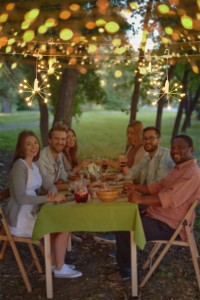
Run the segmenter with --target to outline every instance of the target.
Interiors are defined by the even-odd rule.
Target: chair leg
[[[3,243],[0,253],[0,259],[3,259],[5,254],[6,248],[7,250],[8,242],[9,241],[3,241]]]
[[[43,245],[40,240],[39,242],[38,240],[37,245],[43,257],[45,257],[45,254]]]
[[[143,287],[151,276],[154,271],[155,270],[162,259],[167,252],[171,245],[172,244],[168,242],[163,249],[158,257],[153,264],[150,270],[149,270],[144,278],[140,284],[140,287]]]
[[[40,273],[44,272],[42,270],[42,268],[37,255],[33,245],[32,243],[28,243],[29,248],[31,252],[33,259],[34,262],[36,266],[39,273]]]
[[[190,233],[193,245],[195,250],[196,256],[196,258],[199,258],[199,254],[196,244],[195,240],[194,235],[193,233]]]
[[[22,261],[19,254],[17,249],[14,243],[12,242],[14,241],[10,241],[10,244],[14,254],[16,260],[22,276],[26,287],[28,292],[30,292],[31,294],[32,288],[29,280],[25,269]]]
[[[152,249],[148,257],[143,266],[144,271],[149,265],[151,269],[151,265],[154,257],[160,248],[162,244],[160,243],[155,243],[155,244]]]
[[[32,289],[30,282],[28,278],[27,273],[25,269],[22,261],[16,246],[14,241],[9,231],[6,230],[6,224],[4,224],[4,220],[2,220],[3,225],[5,229],[6,234],[9,239],[9,242],[15,257],[17,263],[21,273],[24,283],[26,287],[27,291],[31,293]]]
[[[198,253],[195,241],[193,236],[190,231],[189,227],[186,227],[187,234],[188,238],[188,241],[189,245],[192,258],[195,272],[197,281],[198,283],[199,291],[200,289],[200,272],[198,260],[198,255],[197,255]]]

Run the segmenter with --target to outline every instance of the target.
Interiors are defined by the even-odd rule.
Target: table
[[[131,268],[132,272],[131,276],[132,292],[132,296],[138,296],[137,260],[136,245],[143,249],[145,244],[145,238],[138,208],[138,206],[133,203],[116,201],[105,203],[101,202],[97,203],[95,202],[80,204],[71,203],[55,204],[44,204],[39,213],[34,227],[32,239],[36,240],[44,236],[45,244],[45,257],[46,279],[46,286],[47,298],[53,298],[53,289],[51,265],[51,256],[50,233],[61,232],[86,231],[90,232],[121,231],[131,231]]]

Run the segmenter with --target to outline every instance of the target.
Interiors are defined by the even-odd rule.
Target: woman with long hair
[[[65,200],[64,195],[57,193],[56,190],[55,185],[52,185],[46,193],[41,195],[42,179],[39,169],[35,162],[39,159],[40,147],[39,140],[33,131],[22,131],[19,135],[11,167],[10,176],[10,197],[5,208],[6,217],[11,233],[16,236],[31,237],[33,229],[37,216],[39,205],[49,202],[59,202]],[[52,247],[52,264],[54,267],[54,273],[55,277],[68,278],[80,277],[82,273],[78,271],[74,270],[74,266],[65,264],[65,257],[70,233],[66,232],[56,233],[51,235]]]
[[[65,147],[63,151],[63,157],[64,165],[66,170],[70,175],[77,174],[80,170],[88,165],[88,164],[92,162],[89,160],[84,160],[80,163],[78,163],[77,154],[78,150],[78,146],[76,134],[74,130],[70,128],[68,128],[67,132],[66,143]]]

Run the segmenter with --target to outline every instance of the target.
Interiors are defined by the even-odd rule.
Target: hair
[[[69,151],[65,151],[65,149],[63,152],[66,157],[70,163],[72,167],[73,168],[77,166],[78,164],[77,154],[78,150],[77,138],[76,134],[74,130],[70,128],[68,128],[66,132],[72,131],[70,132],[72,132],[76,139],[74,147],[70,148],[69,147]]]
[[[144,134],[145,132],[150,130],[154,130],[157,135],[158,138],[160,138],[161,134],[159,129],[158,128],[153,126],[148,126],[150,127],[145,127],[143,131]]]
[[[50,140],[52,137],[53,132],[56,131],[62,131],[67,132],[68,128],[67,125],[62,124],[64,123],[58,122],[56,123],[55,123],[51,129],[49,131],[48,136]]]
[[[192,138],[186,135],[177,135],[171,139],[171,142],[174,142],[172,141],[178,138],[184,139],[186,143],[187,143],[189,147],[193,147],[193,142]]]
[[[15,150],[12,163],[11,162],[11,167],[12,167],[15,161],[20,158],[23,159],[25,158],[25,139],[30,136],[35,137],[38,142],[39,146],[39,150],[37,154],[33,159],[33,161],[37,161],[39,159],[40,151],[40,143],[38,138],[34,132],[32,131],[24,130],[19,134]]]
[[[127,130],[131,127],[135,129],[136,131],[137,136],[142,140],[143,132],[143,125],[141,121],[135,120],[133,121],[127,126]]]

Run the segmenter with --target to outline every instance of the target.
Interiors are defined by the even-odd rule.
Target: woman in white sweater
[[[31,131],[22,131],[19,135],[10,172],[10,193],[11,195],[5,209],[7,221],[11,232],[13,235],[20,236],[31,237],[37,215],[38,205],[48,202],[58,202],[63,200],[66,198],[61,194],[57,193],[55,186],[50,187],[49,191],[46,192],[46,195],[40,195],[40,188],[42,185],[42,179],[38,167],[34,162],[38,160],[40,149],[39,141],[36,135]],[[74,266],[65,264],[64,262],[68,243],[69,233],[62,233],[52,234],[51,238],[52,242],[52,264],[54,267],[54,273],[55,277],[70,278],[78,277],[82,275],[81,272],[74,270]]]

